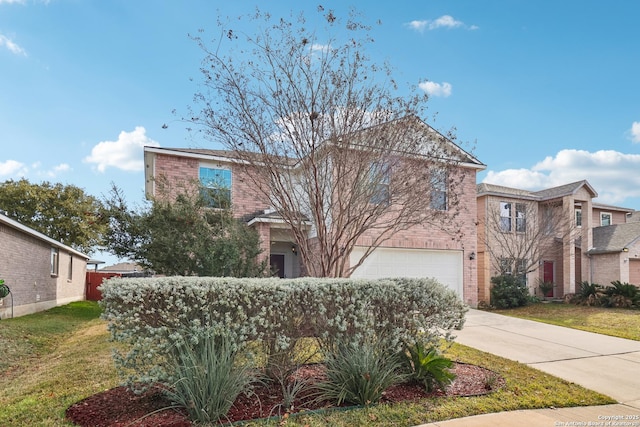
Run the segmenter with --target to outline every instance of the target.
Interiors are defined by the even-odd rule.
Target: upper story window
[[[209,207],[218,208],[229,208],[231,201],[231,191],[232,173],[230,169],[215,168],[207,167],[199,167],[199,179],[202,186],[204,194],[203,195]]]
[[[391,173],[389,163],[382,161],[378,162],[372,162],[369,171],[369,179],[370,183],[373,187],[369,203],[376,204],[390,204],[390,177]]]
[[[516,232],[522,232],[520,233],[526,232],[526,205],[521,203],[515,203],[516,223]]]
[[[59,269],[59,252],[58,248],[51,248],[51,275],[56,276],[58,275]]]
[[[513,229],[511,227],[512,209],[512,204],[507,202],[500,202],[500,230],[503,232],[509,232]]]
[[[576,227],[581,227],[582,225],[582,213],[581,209],[576,209],[575,212],[575,223]]]
[[[521,233],[526,232],[527,221],[526,216],[526,205],[522,203],[500,202],[500,222],[499,220],[500,231],[505,232],[512,232],[515,222],[515,231]]]
[[[605,226],[612,225],[612,214],[610,213],[609,213],[604,212],[600,213],[600,224],[601,226]]]
[[[435,171],[431,178],[431,196],[430,205],[431,209],[438,210],[447,210],[447,173],[444,171]]]

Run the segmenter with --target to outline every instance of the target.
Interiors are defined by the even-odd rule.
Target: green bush
[[[530,301],[530,297],[528,289],[522,280],[512,275],[503,275],[499,276],[491,277],[492,288],[491,289],[491,305],[500,309],[513,308],[527,305]]]
[[[409,347],[404,355],[404,363],[410,374],[411,378],[423,384],[427,392],[433,391],[436,387],[444,391],[446,387],[452,383],[457,376],[449,370],[453,367],[453,363],[450,359],[443,357],[435,347],[427,346],[418,341],[415,345]]]
[[[552,282],[546,282],[542,280],[538,279],[538,289],[540,290],[541,296],[542,299],[546,299],[549,292],[552,291],[555,286],[556,285]]]
[[[127,384],[149,384],[168,381],[169,375],[165,356],[176,342],[185,341],[184,331],[211,330],[225,331],[234,348],[240,348],[249,342],[255,342],[267,350],[267,364],[280,369],[286,367],[291,350],[301,337],[314,337],[322,350],[332,349],[337,342],[359,342],[371,332],[389,341],[385,345],[398,351],[414,343],[418,336],[427,342],[437,343],[441,338],[450,339],[452,330],[461,328],[467,308],[454,292],[432,279],[403,279],[369,280],[304,278],[296,279],[259,279],[167,277],[163,278],[116,278],[108,280],[101,288],[103,296],[101,303],[113,340],[128,344],[123,351],[115,353],[116,368],[125,376]]]
[[[256,380],[248,363],[236,364],[236,357],[237,351],[227,336],[209,331],[205,333],[196,333],[187,340],[179,343],[173,347],[168,357],[168,364],[173,375],[174,379],[170,387],[166,389],[166,394],[173,403],[185,408],[191,420],[201,423],[209,423],[216,422],[226,415],[240,393],[246,391],[249,385]]]
[[[3,279],[0,279],[0,299],[4,298],[9,295],[10,291],[9,287],[6,285]]]
[[[591,306],[595,305],[599,305],[602,303],[601,298],[603,295],[603,290],[602,286],[596,283],[591,283],[588,281],[582,281],[579,286],[575,295],[571,298],[570,302],[574,304],[581,305]]]
[[[345,403],[365,406],[378,403],[383,393],[387,388],[404,380],[405,376],[400,372],[401,362],[396,353],[386,346],[387,340],[372,338],[367,338],[358,343],[352,341],[338,344],[325,357],[325,361],[327,380],[317,383],[318,396],[321,400],[334,402],[337,406]]]
[[[640,305],[640,290],[634,284],[624,283],[618,280],[611,282],[611,286],[602,288],[603,294],[601,298],[602,305],[609,307],[629,308],[631,307]]]

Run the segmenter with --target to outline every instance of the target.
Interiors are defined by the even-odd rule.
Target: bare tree
[[[206,54],[202,67],[204,90],[195,97],[198,110],[190,118],[211,140],[232,151],[256,186],[290,227],[308,274],[315,276],[343,277],[351,274],[371,252],[399,231],[431,223],[459,238],[455,215],[459,201],[455,188],[466,176],[454,167],[471,157],[443,135],[435,131],[418,118],[424,113],[427,95],[414,87],[411,96],[400,96],[389,65],[372,62],[365,54],[366,46],[372,43],[368,27],[357,21],[353,13],[344,24],[331,12],[319,7],[318,11],[325,19],[327,32],[320,35],[310,29],[303,16],[288,21],[257,12],[250,20],[256,35],[243,34],[219,22],[221,37],[210,42],[195,38]],[[349,256],[359,239],[367,239],[367,250],[359,262],[350,265]],[[344,29],[347,40],[342,44],[332,35]]]
[[[500,275],[507,274],[525,275],[538,269],[541,262],[544,258],[555,258],[562,255],[563,243],[572,236],[575,229],[572,212],[566,212],[561,201],[540,202],[533,200],[523,200],[507,199],[499,200],[491,199],[486,215],[485,232],[479,234],[480,239],[486,246],[486,250],[490,253],[492,270]]]

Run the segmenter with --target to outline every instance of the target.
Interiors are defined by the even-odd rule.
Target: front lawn
[[[584,306],[565,303],[537,303],[531,305],[512,309],[498,310],[493,311],[504,315],[526,319],[607,335],[640,341],[640,310]]]
[[[0,425],[23,426],[69,426],[64,420],[64,412],[68,406],[88,396],[115,386],[118,380],[111,358],[111,347],[105,323],[98,318],[99,309],[95,303],[83,302],[16,319],[4,319],[0,321],[0,354],[7,355],[0,370]],[[614,403],[612,399],[520,364],[460,345],[454,345],[446,355],[456,360],[488,367],[506,379],[506,388],[487,396],[460,398],[441,398],[394,405],[379,405],[371,408],[292,417],[287,420],[253,422],[248,425],[271,425],[348,426],[356,425],[405,426],[478,414],[519,409],[609,404]]]

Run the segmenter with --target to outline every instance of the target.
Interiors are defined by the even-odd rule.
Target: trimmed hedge
[[[433,279],[399,279],[367,280],[312,278],[284,279],[253,279],[186,277],[160,278],[112,278],[101,286],[103,316],[109,323],[108,327],[114,340],[128,344],[127,350],[115,353],[116,365],[129,384],[138,383],[168,382],[172,379],[166,368],[165,355],[169,354],[171,347],[197,335],[198,331],[216,331],[229,336],[237,349],[245,349],[248,342],[258,342],[273,352],[289,352],[300,337],[316,337],[321,347],[329,348],[337,341],[358,343],[372,334],[385,338],[390,346],[399,350],[418,341],[434,343],[441,338],[451,339],[451,331],[462,327],[467,308],[455,293]]]

